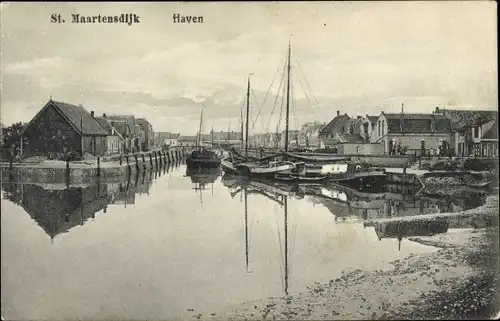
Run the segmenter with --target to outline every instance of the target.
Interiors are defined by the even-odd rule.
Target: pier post
[[[158,153],[159,159],[160,169],[163,165],[162,156],[161,158],[162,154],[161,156],[161,151],[156,152]]]
[[[172,163],[171,153],[171,149],[170,151],[167,151],[167,156],[169,164],[170,163]]]
[[[129,156],[127,155],[125,156],[127,165],[127,167],[130,175],[131,167],[130,169]]]
[[[66,162],[66,177],[67,185],[69,185],[70,177],[70,169],[69,162],[69,158],[67,155]]]
[[[157,153],[156,152],[152,152],[154,153],[155,163],[155,169],[158,169],[158,164]]]
[[[98,155],[97,160],[97,177],[100,177],[100,171],[101,169],[100,166],[101,168],[100,163],[100,158]]]
[[[119,163],[121,167],[122,165],[122,154],[120,154],[119,157]]]
[[[153,167],[152,156],[150,152],[149,154],[150,166],[152,170]]]
[[[407,169],[405,164],[403,167],[403,176],[402,181],[403,179],[403,185],[407,184],[406,183],[406,175]]]
[[[143,169],[146,170],[146,163],[144,154],[141,154],[142,158],[143,165]]]
[[[136,169],[138,173],[140,169],[139,170],[139,165],[138,158],[137,154],[134,154]]]

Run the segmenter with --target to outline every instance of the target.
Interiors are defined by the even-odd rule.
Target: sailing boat
[[[245,176],[268,176],[273,177],[278,172],[284,171],[292,169],[296,166],[294,163],[275,159],[279,154],[266,157],[259,159],[248,156],[249,130],[249,115],[250,81],[250,74],[249,76],[247,85],[245,131],[244,147],[245,155],[241,155],[238,151],[232,149],[229,156],[221,161],[221,165],[226,173],[241,174]]]
[[[212,168],[220,166],[221,161],[214,152],[206,149],[202,148],[202,141],[201,137],[203,117],[203,107],[202,107],[200,119],[200,123],[198,135],[197,140],[197,146],[195,150],[186,158],[186,164],[188,168]]]
[[[232,163],[234,170],[239,174],[249,177],[273,177],[278,173],[292,170],[296,168],[299,163],[296,163],[282,159],[281,154],[272,155],[260,159],[248,160],[248,145],[249,137],[248,133],[249,119],[249,108],[250,86],[250,78],[248,78],[247,95],[246,122],[245,156],[246,160],[243,157],[244,160],[238,163]],[[287,98],[286,110],[285,151],[288,151],[289,114],[290,104],[290,78],[291,64],[290,60],[291,56],[291,43],[289,43],[288,52],[288,62],[287,71],[288,75]]]

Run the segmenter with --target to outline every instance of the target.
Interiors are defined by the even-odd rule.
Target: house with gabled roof
[[[113,122],[113,127],[117,129],[120,134],[124,139],[123,148],[123,152],[128,153],[138,151],[140,151],[141,144],[140,143],[140,126],[136,123],[136,119],[134,115],[109,115],[103,114],[103,117],[107,118],[111,122]]]
[[[144,138],[141,138],[141,150],[146,151],[148,151],[154,148],[155,144],[155,140],[154,138],[155,136],[152,124],[144,118],[138,118],[137,117],[136,122],[140,127],[140,135],[144,135]]]
[[[107,139],[107,147],[106,154],[109,155],[119,154],[123,152],[123,147],[124,139],[118,131],[113,125],[115,124],[111,121],[104,117],[95,117],[96,120],[107,133],[108,134]]]
[[[24,156],[60,154],[65,154],[69,152],[74,152],[82,156],[86,154],[91,154],[97,156],[101,156],[105,154],[107,149],[107,133],[94,118],[93,112],[89,112],[81,105],[77,106],[67,103],[54,101],[51,99],[45,105],[33,118],[27,125],[22,133],[24,144],[23,143]]]
[[[450,149],[451,127],[450,122],[445,116],[433,113],[405,113],[403,109],[401,113],[386,113],[382,111],[378,118],[370,140],[374,143],[382,143],[385,154],[390,154],[397,153],[398,146],[402,149],[406,150],[406,154],[428,154],[430,150]]]
[[[361,154],[370,155],[381,154],[382,152],[380,144],[370,142],[371,123],[360,115],[353,119],[346,114],[340,115],[340,111],[337,111],[337,116],[319,132],[321,147],[331,149],[339,154],[350,155]]]
[[[475,110],[451,109],[436,107],[434,113],[442,115],[450,121],[452,133],[451,142],[458,156],[498,156],[498,112],[494,110]]]

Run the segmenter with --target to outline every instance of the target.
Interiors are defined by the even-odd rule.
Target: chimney
[[[94,111],[92,111],[90,112],[92,117],[94,117]]]
[[[106,118],[106,113],[103,113],[102,116],[104,118]]]
[[[337,116],[340,116],[340,112],[341,111],[337,110]]]

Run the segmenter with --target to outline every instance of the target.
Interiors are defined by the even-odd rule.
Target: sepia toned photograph
[[[280,1],[268,2],[1,2],[0,10],[1,307],[1,320],[234,320],[462,320],[499,319],[500,304],[497,8],[496,1]]]

